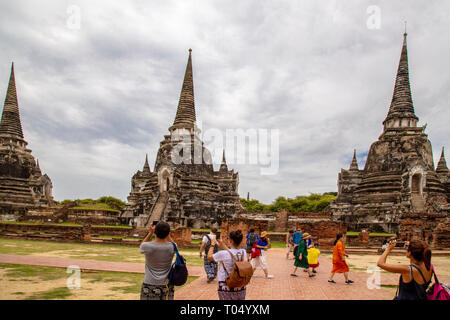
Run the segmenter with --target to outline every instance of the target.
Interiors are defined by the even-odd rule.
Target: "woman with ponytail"
[[[328,282],[333,284],[337,283],[333,279],[335,273],[344,273],[345,281],[346,284],[350,284],[354,283],[353,281],[348,279],[349,268],[344,258],[349,256],[345,252],[344,244],[345,242],[345,235],[341,233],[336,235],[336,240],[334,241],[333,258],[333,266],[330,277]]]
[[[378,260],[377,266],[386,271],[400,274],[399,284],[397,294],[395,298],[397,300],[426,300],[426,291],[431,281],[433,271],[431,267],[431,251],[423,241],[412,241],[406,244],[406,257],[410,260],[410,265],[395,265],[387,264],[386,261],[388,255],[395,247],[397,241],[393,240],[389,244],[384,252]]]
[[[220,240],[218,242],[216,238],[211,238],[211,246],[207,255],[208,260],[219,264],[218,275],[218,296],[220,300],[245,300],[246,294],[246,287],[234,288],[227,287],[226,279],[233,269],[237,258],[238,261],[247,261],[247,256],[246,249],[241,249],[241,245],[243,238],[242,230],[236,230],[229,233],[229,244],[232,248],[228,248],[226,244]],[[213,247],[218,243],[220,251],[213,253]]]

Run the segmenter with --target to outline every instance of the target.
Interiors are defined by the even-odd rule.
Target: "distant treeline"
[[[103,196],[96,200],[88,198],[86,199],[65,200],[58,202],[58,204],[63,205],[70,202],[76,202],[78,206],[83,207],[87,206],[88,207],[95,207],[95,205],[103,205],[98,207],[102,207],[109,208],[117,210],[121,210],[125,205],[125,203],[121,200],[117,198],[109,196]]]
[[[273,203],[268,205],[260,203],[259,201],[254,199],[248,200],[241,198],[242,205],[250,212],[261,211],[278,212],[284,209],[290,212],[318,212],[322,211],[329,205],[331,201],[335,200],[338,192],[327,192],[322,194],[311,194],[308,196],[298,196],[294,198],[286,198],[282,196],[275,199]]]

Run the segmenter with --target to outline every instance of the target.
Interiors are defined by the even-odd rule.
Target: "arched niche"
[[[163,168],[159,171],[158,176],[159,184],[160,188],[160,192],[164,192],[168,191],[173,183],[173,176],[171,170],[170,170],[167,168]]]

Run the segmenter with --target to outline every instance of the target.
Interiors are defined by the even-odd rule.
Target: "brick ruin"
[[[353,160],[348,170],[342,169],[338,176],[338,197],[330,206],[333,221],[339,221],[348,225],[350,230],[358,231],[362,229],[378,232],[397,232],[403,237],[407,238],[420,233],[423,240],[433,241],[433,229],[439,224],[448,225],[449,203],[450,196],[449,179],[449,171],[446,165],[443,150],[438,166],[435,171],[431,143],[424,131],[426,126],[420,127],[416,126],[419,119],[415,113],[410,88],[406,36],[405,32],[401,55],[391,104],[386,118],[383,122],[383,131],[378,140],[371,145],[367,158],[364,169],[359,170],[355,152],[353,156]]]
[[[15,82],[14,65],[12,65],[11,72],[0,125],[0,220],[5,220],[16,221],[19,217],[27,214],[28,210],[33,209],[49,208],[54,204],[52,193],[52,182],[47,174],[42,174],[38,161],[34,159],[30,149],[27,148],[28,142],[24,140],[20,116]]]
[[[235,217],[245,211],[240,201],[238,190],[239,177],[237,172],[228,169],[224,152],[222,163],[218,172],[214,170],[209,150],[205,147],[199,136],[200,132],[196,125],[191,50],[189,50],[189,56],[175,120],[173,124],[169,129],[170,134],[165,136],[159,147],[153,173],[150,168],[147,157],[142,171],[138,171],[131,179],[131,190],[127,203],[120,216],[121,221],[143,227],[154,221],[161,220],[178,223],[186,227],[201,228],[213,226],[218,227],[224,220]]]
[[[265,231],[270,231],[283,232],[283,234],[273,234],[268,236],[274,241],[284,242],[286,236],[284,232],[301,228],[311,234],[313,241],[319,244],[321,248],[330,249],[338,233],[344,233],[348,230],[342,223],[330,221],[329,217],[329,213],[290,213],[284,210],[278,213],[267,213],[263,216],[256,218],[252,214],[243,215],[239,218],[225,221],[222,224],[221,238],[227,241],[229,232],[239,229],[243,232],[244,236],[253,228],[258,235]],[[245,246],[245,240],[242,245]]]

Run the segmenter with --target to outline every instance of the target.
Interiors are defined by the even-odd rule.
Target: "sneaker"
[[[349,280],[344,283],[349,284],[355,283],[351,280]]]
[[[329,283],[337,284],[336,283],[334,280],[328,280]]]
[[[314,270],[311,272],[316,273],[318,272]]]
[[[266,278],[271,279],[275,277],[272,275],[267,275]]]
[[[308,276],[311,278],[317,276],[314,274],[312,274]]]
[[[295,277],[299,277],[295,274],[290,274],[290,276]]]

